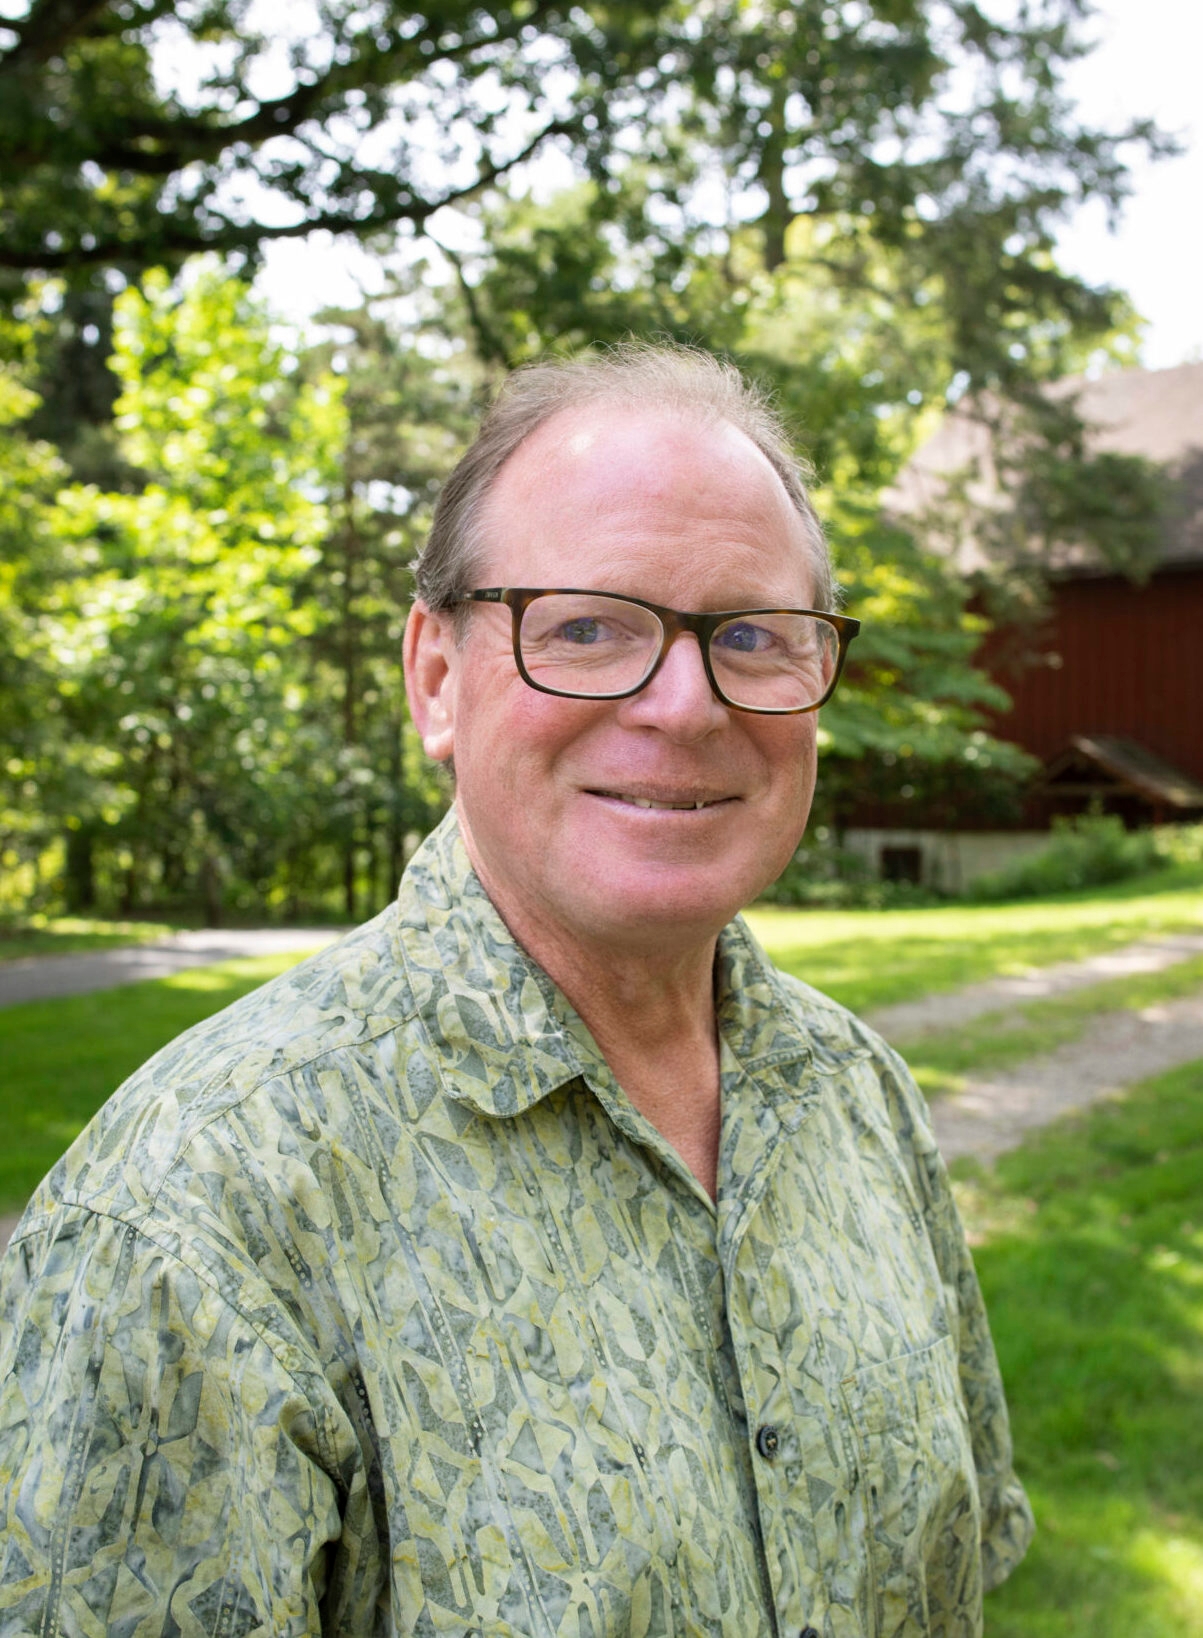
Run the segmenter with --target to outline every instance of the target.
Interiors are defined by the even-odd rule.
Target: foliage
[[[977,878],[972,885],[972,896],[984,900],[1024,899],[1088,888],[1140,876],[1168,860],[1153,830],[1128,831],[1115,815],[1088,814],[1071,818],[1059,817],[1053,820],[1051,842],[1042,851],[1016,860],[990,875]]]
[[[0,877],[19,881],[26,896],[37,884],[36,860],[42,841],[37,774],[40,767],[59,755],[59,721],[48,701],[53,681],[25,595],[27,586],[47,586],[59,568],[59,552],[47,522],[49,501],[66,472],[51,445],[25,435],[23,424],[38,405],[30,384],[34,371],[34,333],[30,324],[0,317],[0,718],[5,730],[0,749]]]
[[[781,906],[884,909],[921,906],[940,903],[939,895],[914,883],[885,881],[876,876],[864,856],[834,844],[829,826],[811,826],[816,839],[812,841],[809,834],[779,877],[761,894],[758,903]]]
[[[866,620],[839,695],[824,713],[819,818],[837,830],[865,799],[956,817],[966,803],[1007,818],[1031,764],[985,728],[1004,699],[973,663],[984,626],[949,567],[881,513],[880,496],[935,414],[964,391],[991,391],[1006,405],[1042,404],[1045,382],[1104,342],[1126,314],[1120,297],[1062,276],[1049,258],[1053,221],[1080,196],[1123,197],[1125,140],[1159,143],[1147,127],[1119,136],[1081,129],[1063,98],[1061,75],[1079,53],[1077,0],[1052,0],[1003,24],[945,0],[875,0],[841,9],[813,0],[777,14],[731,1],[480,10],[447,0],[419,16],[387,0],[370,14],[336,0],[264,33],[248,0],[213,0],[198,11],[104,0],[84,10],[36,0],[0,36],[0,256],[16,291],[36,268],[63,274],[33,291],[42,333],[25,428],[48,477],[53,438],[76,478],[48,512],[43,481],[6,569],[24,697],[1,823],[22,836],[8,897],[47,905],[61,876],[73,907],[193,900],[276,909],[339,894],[348,917],[389,895],[411,836],[432,821],[443,799],[403,714],[398,654],[413,558],[436,490],[500,372],[542,352],[594,346],[633,332],[698,340],[768,380],[811,450],[850,605]],[[211,265],[174,292],[160,272],[111,311],[112,291],[152,260],[171,267],[203,245],[252,262],[261,241],[330,226],[385,244],[399,223],[412,233],[407,262],[383,303],[323,316],[326,340],[300,357]],[[1030,457],[1034,514],[1066,527],[1065,475],[1078,459],[1071,404]],[[1147,528],[1152,498],[1126,470],[1090,491],[1097,526],[1129,548]],[[576,181],[548,201],[515,158],[544,143],[571,157]]]
[[[319,555],[329,519],[319,496],[330,485],[330,451],[342,422],[335,386],[295,390],[262,319],[236,285],[203,272],[178,299],[161,275],[119,298],[114,366],[123,387],[115,409],[124,455],[145,479],[135,494],[75,486],[61,492],[52,524],[69,557],[71,575],[45,628],[67,717],[85,744],[102,749],[108,777],[89,802],[73,790],[64,818],[85,843],[107,830],[131,852],[130,872],[147,849],[160,854],[166,898],[178,897],[194,869],[213,914],[230,853],[247,869],[254,850],[283,829],[303,784],[285,711],[293,678],[282,658],[313,627],[313,613],[293,597],[301,576]],[[75,860],[76,898],[90,902],[90,858],[85,844]],[[133,879],[123,895],[127,908],[137,897]]]
[[[1038,1531],[1026,1562],[986,1603],[990,1638],[1171,1638],[1203,1630],[1203,1429],[1197,1411],[1203,1384],[1203,1230],[1197,1209],[1203,1190],[1203,1063],[1193,1063],[1159,1077],[1081,1117],[1060,1122],[1000,1161],[989,1175],[966,1166],[956,1192],[977,1244],[975,1253],[1008,1392],[1018,1469],[1027,1484],[1037,1517]]]
[[[1079,413],[1080,389],[1071,381],[1048,386],[1030,382],[1005,400],[985,392],[959,403],[955,416],[982,439],[963,469],[930,474],[924,515],[912,520],[951,550],[971,540],[980,595],[990,610],[1001,608],[1009,596],[1041,603],[1042,580],[1049,567],[1087,564],[1143,583],[1157,560],[1174,502],[1174,488],[1164,468],[1149,458],[1092,447],[1090,428]],[[1131,327],[1124,323],[1113,338],[1119,344]],[[1113,356],[1116,362],[1132,362],[1118,346]]]
[[[113,292],[97,277],[84,274],[36,283],[27,306],[37,312],[38,328],[35,368],[30,381],[40,401],[25,425],[29,437],[53,444],[74,480],[107,489],[128,489],[138,481],[122,459],[112,416],[121,385],[110,365],[114,332]]]
[[[821,742],[829,753],[818,792],[819,818],[837,825],[875,781],[883,799],[925,798],[927,808],[962,812],[970,786],[1001,816],[1009,817],[1035,764],[1020,751],[986,734],[984,713],[1005,706],[1006,698],[972,663],[986,624],[967,609],[968,587],[949,565],[881,515],[880,492],[912,449],[923,427],[922,407],[939,401],[956,366],[946,317],[937,299],[916,303],[907,296],[904,259],[879,246],[858,220],[793,224],[781,265],[767,270],[756,234],[744,233],[720,252],[637,236],[638,213],[623,218],[598,190],[582,186],[541,205],[496,208],[484,216],[485,247],[473,258],[454,258],[470,333],[482,357],[504,369],[545,353],[613,342],[631,333],[705,342],[769,386],[817,469],[815,498],[832,538],[847,606],[865,621],[836,697],[823,713]]]
[[[1175,864],[1186,866],[1203,863],[1203,823],[1188,824],[1173,824],[1157,827],[1154,833],[1159,854],[1165,859]]]
[[[403,223],[420,230],[442,206],[469,198],[542,146],[558,144],[608,190],[620,189],[633,154],[641,158],[654,219],[697,220],[698,183],[721,176],[757,223],[769,268],[776,266],[793,216],[871,215],[877,236],[946,275],[957,329],[965,336],[1005,336],[1019,314],[1100,299],[1047,264],[1047,221],[1084,196],[1123,197],[1123,142],[1156,140],[1147,124],[1117,134],[1085,129],[1073,119],[1061,89],[1065,67],[1082,53],[1079,0],[1050,0],[1003,23],[974,7],[915,0],[874,0],[840,9],[812,0],[777,11],[726,0],[489,7],[442,0],[420,12],[391,0],[366,11],[349,0],[321,0],[282,29],[245,0],[212,0],[193,10],[162,0],[101,0],[86,6],[31,0],[0,34],[0,264],[15,270],[152,265],[203,250],[254,252],[261,240],[328,229],[366,236]]]
[[[323,611],[309,644],[320,682],[326,732],[336,738],[337,777],[328,795],[323,834],[341,855],[343,912],[350,921],[357,917],[356,852],[379,853],[379,879],[370,895],[378,903],[394,896],[400,879],[406,834],[426,829],[442,808],[442,788],[425,763],[406,713],[401,657],[403,630],[412,590],[409,566],[420,549],[439,487],[471,434],[478,407],[479,372],[472,359],[436,344],[446,339],[426,309],[431,305],[417,268],[405,284],[391,289],[385,308],[406,301],[413,317],[404,328],[382,316],[373,304],[320,314],[328,339],[308,349],[301,372],[320,381],[328,371],[338,376],[345,419],[325,549],[300,587],[300,594]]]
[[[358,478],[348,467],[352,440],[342,381],[328,369],[300,372],[244,286],[211,268],[197,270],[181,291],[159,273],[117,300],[114,365],[122,390],[115,409],[122,457],[139,482],[124,491],[68,484],[13,554],[12,598],[37,675],[25,677],[28,720],[39,727],[20,765],[27,852],[36,856],[64,831],[66,899],[73,906],[202,903],[211,921],[231,902],[301,905],[342,880],[344,899],[353,902],[358,874],[377,904],[395,887],[406,830],[426,828],[431,798],[406,785],[397,655],[407,585],[400,539],[375,559],[376,582],[355,583],[348,564],[357,527]],[[374,693],[366,670],[352,678],[349,734],[344,650],[352,627],[369,619],[392,668]],[[379,726],[369,751],[361,727],[370,717]],[[387,859],[375,831],[388,822]]]

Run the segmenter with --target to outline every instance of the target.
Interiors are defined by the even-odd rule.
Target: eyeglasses
[[[532,688],[556,696],[585,699],[620,699],[636,694],[652,680],[676,638],[687,631],[697,638],[710,687],[721,702],[737,710],[769,714],[794,714],[816,710],[831,697],[840,676],[848,645],[861,628],[855,618],[802,609],[749,609],[708,613],[687,613],[629,597],[571,589],[489,588],[472,591],[457,601],[505,604],[511,609],[514,659],[521,677]]]

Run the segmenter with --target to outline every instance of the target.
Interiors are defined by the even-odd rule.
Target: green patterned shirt
[[[0,1273],[0,1635],[432,1634],[578,1638],[720,1634],[730,1638],[969,1638],[982,1632],[981,1594],[1019,1561],[1032,1529],[1025,1497],[1013,1475],[1005,1404],[976,1280],[920,1097],[898,1058],[842,1008],[773,969],[739,920],[721,935],[717,968],[723,1111],[717,1206],[618,1086],[579,1017],[513,940],[479,885],[450,818],[415,856],[395,906],[344,940],[168,1045],[118,1091],[38,1190]]]

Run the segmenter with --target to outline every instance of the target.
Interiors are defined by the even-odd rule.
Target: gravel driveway
[[[946,1161],[969,1155],[987,1162],[1019,1144],[1029,1131],[1070,1112],[1121,1092],[1126,1086],[1203,1057],[1203,989],[1196,995],[1138,1010],[1098,1015],[1081,1038],[1011,1069],[970,1081],[959,1093],[943,1096],[932,1103],[933,1126]],[[878,1011],[868,1020],[902,1051],[928,1034],[952,1028],[988,1013],[1021,1008],[1024,1004],[1112,979],[1159,971],[1203,952],[1203,934],[1179,934],[1137,943],[1090,958],[975,984],[953,994],[932,996]]]

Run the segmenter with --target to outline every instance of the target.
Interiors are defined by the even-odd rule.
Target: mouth
[[[685,812],[705,811],[729,804],[734,798],[724,796],[705,798],[652,798],[625,792],[603,789],[588,791],[588,794],[636,808],[646,810]]]

